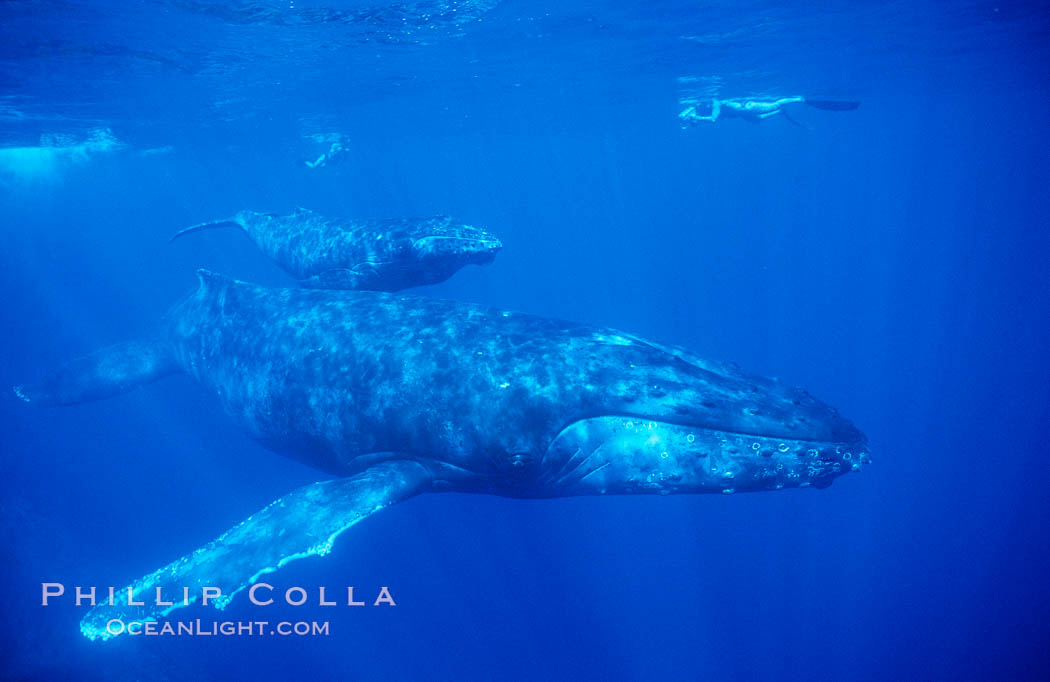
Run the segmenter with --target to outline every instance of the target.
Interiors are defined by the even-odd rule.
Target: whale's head
[[[439,270],[443,267],[450,267],[454,270],[468,264],[486,264],[492,262],[502,247],[501,241],[494,235],[484,229],[456,222],[451,217],[439,217],[417,222],[407,233],[411,243],[411,252],[414,259],[421,264],[427,264]]]
[[[467,265],[491,263],[502,246],[500,240],[483,229],[459,223],[448,217],[435,217],[426,219],[382,221],[371,227],[366,236],[366,260],[352,266],[357,278],[353,287],[389,291],[442,282]]]
[[[567,423],[552,440],[546,452],[547,475],[562,494],[740,492],[828,486],[836,477],[859,469],[870,460],[866,437],[836,410],[800,389],[769,379],[745,375],[733,366],[705,362],[685,352],[621,337],[631,351],[592,413]]]

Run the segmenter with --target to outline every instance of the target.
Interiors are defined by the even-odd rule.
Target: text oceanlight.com
[[[106,623],[106,633],[111,636],[125,634],[136,636],[322,636],[329,636],[329,622],[305,621],[290,622],[286,621],[273,622],[267,621],[203,621],[199,619],[188,621],[131,621],[126,623],[120,619],[112,619]]]

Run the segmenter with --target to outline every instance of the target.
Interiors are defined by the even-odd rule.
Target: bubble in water
[[[789,446],[788,445],[784,443],[779,443],[778,448],[779,452],[784,453],[785,453],[789,450]]]

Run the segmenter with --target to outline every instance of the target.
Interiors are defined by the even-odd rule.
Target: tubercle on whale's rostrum
[[[198,224],[177,232],[170,241],[191,233],[218,228],[238,227],[246,233],[261,251],[306,288],[391,291],[442,282],[467,264],[489,264],[502,247],[500,240],[486,230],[458,222],[447,216],[416,219],[396,219],[360,221],[330,219],[301,208],[288,216],[242,211],[232,218]]]

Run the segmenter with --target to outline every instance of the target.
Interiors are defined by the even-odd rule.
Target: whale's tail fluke
[[[38,384],[13,386],[14,393],[23,401],[43,405],[68,405],[111,397],[176,372],[179,368],[168,345],[160,341],[142,340],[121,343],[69,362]]]
[[[202,223],[188,227],[176,233],[169,239],[169,243],[174,241],[184,235],[194,232],[215,228],[226,228],[230,227],[245,228],[242,222],[234,218]]]
[[[804,101],[807,105],[818,109],[830,111],[843,111],[856,110],[860,105],[860,101],[836,100],[812,100],[807,98]]]

